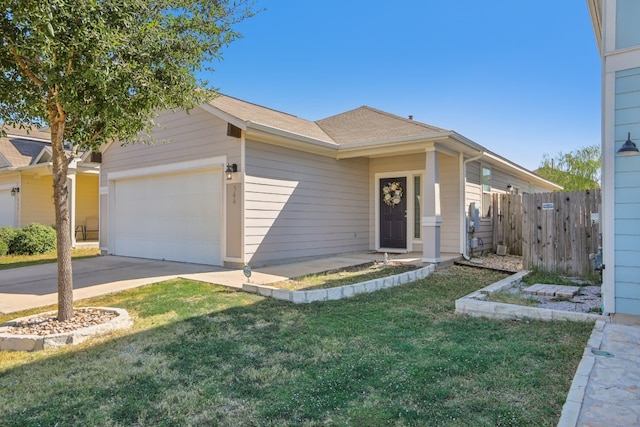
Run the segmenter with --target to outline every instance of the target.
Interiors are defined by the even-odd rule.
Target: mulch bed
[[[456,264],[499,271],[507,273],[517,273],[523,269],[522,258],[521,256],[507,255],[502,256],[494,254],[488,254],[480,257],[473,257],[468,261],[463,259],[455,262]]]

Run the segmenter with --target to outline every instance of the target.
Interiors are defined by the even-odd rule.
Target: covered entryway
[[[379,231],[380,241],[379,245],[381,249],[407,249],[407,220],[406,185],[406,177],[397,177],[395,178],[385,178],[379,180],[380,201],[379,205],[380,213],[380,217]]]
[[[113,241],[112,252],[117,255],[215,265],[222,265],[221,247],[223,194],[222,173],[220,168],[200,169],[119,179],[114,181],[113,189],[112,208],[109,213],[110,220],[110,237]]]
[[[16,227],[16,199],[17,195],[11,195],[11,188],[6,188],[0,187],[0,227],[8,226],[12,227]]]

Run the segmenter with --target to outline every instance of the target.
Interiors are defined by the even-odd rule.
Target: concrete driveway
[[[161,281],[181,276],[197,275],[203,273],[227,272],[231,271],[221,267],[164,261],[112,256],[101,256],[73,261],[74,293],[74,300],[105,294]],[[57,263],[52,263],[0,271],[0,312],[7,313],[57,303]]]

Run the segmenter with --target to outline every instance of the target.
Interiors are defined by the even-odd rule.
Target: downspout
[[[466,192],[467,170],[467,163],[474,161],[481,160],[485,153],[481,150],[479,155],[468,159],[463,161],[462,186],[462,200],[463,216],[464,220],[462,225],[463,229],[464,242],[464,246],[462,255],[465,260],[470,260],[470,256],[468,255],[469,237],[468,239],[469,228],[466,220],[467,216],[466,211]]]

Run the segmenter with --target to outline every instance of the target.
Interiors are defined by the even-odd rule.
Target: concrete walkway
[[[599,321],[595,327],[576,373],[562,413],[562,417],[558,425],[562,427],[613,427],[640,426],[640,327],[622,325]]]

